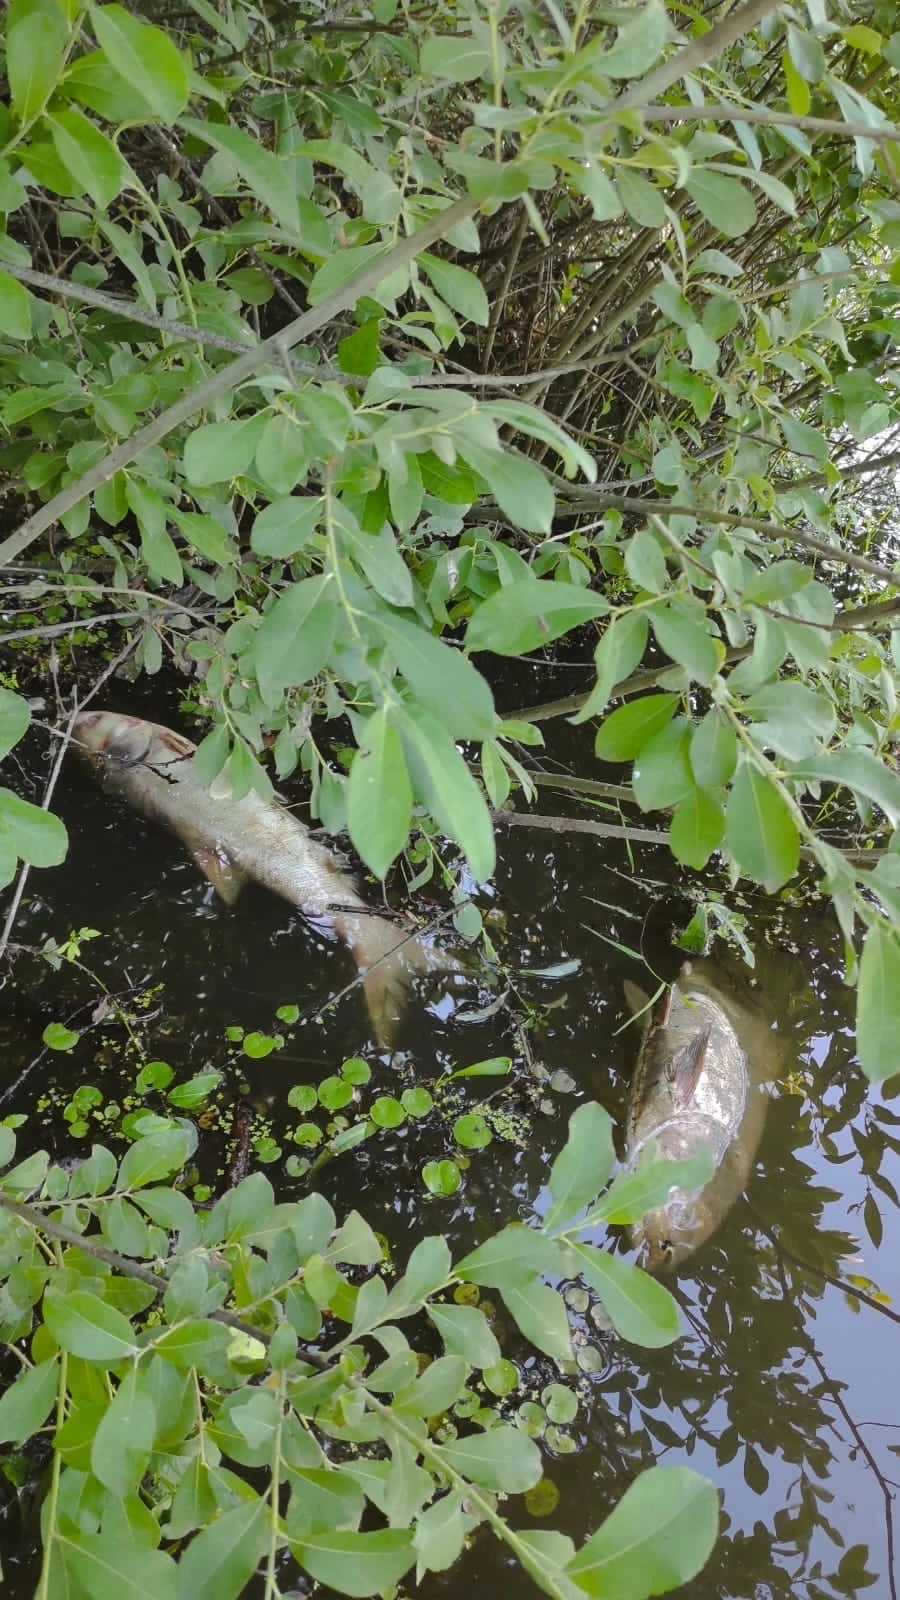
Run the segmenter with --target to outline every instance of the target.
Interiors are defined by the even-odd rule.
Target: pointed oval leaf
[[[44,1297],[44,1314],[48,1329],[61,1348],[76,1356],[106,1364],[135,1354],[138,1348],[131,1325],[123,1314],[89,1291],[74,1290],[62,1295],[48,1291]]]
[[[645,746],[670,722],[678,704],[678,695],[659,693],[644,696],[615,709],[604,721],[598,730],[595,742],[595,753],[600,759],[616,762],[634,760]]]
[[[495,1365],[501,1358],[500,1348],[483,1312],[473,1306],[442,1304],[428,1304],[425,1310],[441,1336],[447,1353],[461,1356],[469,1365],[481,1369]]]
[[[467,657],[420,626],[383,609],[372,620],[372,627],[385,641],[399,669],[407,680],[413,695],[429,711],[439,718],[448,733],[462,739],[489,739],[496,731],[497,721],[491,689],[481,674]]]
[[[193,1538],[179,1562],[179,1595],[194,1600],[235,1600],[244,1593],[268,1544],[269,1534],[269,1513],[265,1500],[255,1497],[225,1512]]]
[[[22,1444],[42,1427],[56,1398],[59,1378],[59,1359],[54,1357],[24,1370],[0,1397],[0,1443]]]
[[[571,720],[575,724],[579,724],[604,710],[616,686],[624,681],[643,659],[648,637],[648,624],[645,612],[629,612],[612,619],[606,628],[595,650],[597,681],[585,704]]]
[[[0,687],[0,761],[4,758],[23,736],[30,724],[31,712],[27,702],[23,697],[6,688]]]
[[[542,1476],[542,1462],[540,1452],[534,1441],[515,1426],[500,1424],[486,1432],[473,1434],[453,1444],[440,1447],[440,1456],[454,1470],[466,1479],[497,1492],[522,1493],[534,1485]]]
[[[725,816],[722,806],[715,797],[699,789],[693,789],[676,807],[669,828],[669,838],[672,852],[677,860],[697,870],[701,870],[721,842],[725,831]]]
[[[301,1541],[291,1543],[291,1552],[302,1568],[315,1580],[340,1593],[362,1600],[366,1597],[379,1595],[393,1588],[414,1563],[416,1554],[410,1533],[403,1529],[382,1529],[372,1532],[357,1532],[350,1530],[331,1530],[309,1535]]]
[[[900,940],[893,929],[880,921],[872,924],[866,935],[859,967],[857,998],[857,1044],[860,1063],[867,1076],[876,1082],[897,1072],[897,1040],[900,1029]]]
[[[534,1279],[504,1286],[500,1291],[505,1304],[523,1336],[540,1350],[559,1362],[569,1361],[573,1359],[570,1329],[565,1305],[558,1291]]]
[[[417,708],[414,714],[398,713],[398,725],[402,736],[410,773],[418,793],[442,829],[461,846],[476,878],[483,882],[492,875],[495,863],[495,847],[492,823],[483,795],[451,738],[435,718]]]
[[[411,818],[412,794],[401,739],[385,711],[381,709],[369,719],[360,737],[360,746],[353,759],[347,786],[347,819],[351,840],[365,863],[379,878],[383,878],[391,863],[403,848],[408,836]]]
[[[19,797],[7,789],[0,789],[0,854],[6,846],[32,866],[45,867],[58,865],[64,860],[68,845],[68,837],[63,823],[57,816]]]
[[[266,613],[253,639],[250,652],[262,695],[269,704],[276,704],[284,688],[300,686],[312,678],[325,666],[332,648],[337,624],[337,614],[330,575],[322,574],[293,584],[281,593]]]
[[[728,848],[741,871],[772,893],[794,875],[798,867],[800,843],[798,831],[789,804],[773,780],[760,773],[748,760],[740,763],[727,803],[725,836]]]
[[[679,1335],[678,1305],[666,1288],[633,1263],[587,1244],[574,1244],[573,1248],[580,1270],[598,1295],[617,1332],[625,1339],[648,1348],[658,1348],[672,1343]]]
[[[718,1492],[709,1481],[686,1467],[654,1467],[642,1473],[631,1485],[608,1518],[564,1569],[588,1595],[604,1600],[646,1600],[646,1596],[666,1593],[690,1581],[707,1561],[718,1533],[719,1511]]]
[[[120,4],[92,5],[90,13],[91,27],[106,58],[153,114],[169,124],[176,119],[187,103],[190,91],[189,66],[167,32],[134,17]],[[136,115],[140,117],[140,107],[136,107]]]
[[[566,1143],[554,1161],[548,1181],[552,1201],[545,1219],[545,1227],[555,1227],[574,1216],[593,1200],[609,1178],[615,1162],[611,1118],[604,1108],[594,1102],[588,1102],[576,1108],[569,1120],[569,1131]]]
[[[603,597],[576,585],[545,579],[522,578],[498,590],[477,608],[467,628],[466,647],[469,651],[489,650],[497,654],[515,656],[548,644],[573,628],[606,613],[610,607]]]

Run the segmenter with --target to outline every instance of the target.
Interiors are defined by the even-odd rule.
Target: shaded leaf
[[[667,1593],[692,1579],[709,1557],[718,1532],[719,1512],[717,1489],[706,1479],[685,1467],[655,1467],[641,1473],[600,1528],[564,1568],[583,1591],[599,1600],[645,1600],[646,1596]]]

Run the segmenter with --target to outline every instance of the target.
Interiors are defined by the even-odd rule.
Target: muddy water
[[[897,1324],[872,1306],[853,1302],[828,1279],[852,1273],[900,1307],[900,1225],[893,1186],[900,1188],[900,1100],[865,1088],[852,1058],[852,997],[841,981],[840,947],[827,913],[756,898],[743,907],[757,953],[760,996],[778,1024],[782,1062],[749,1193],[677,1281],[685,1335],[668,1351],[643,1352],[602,1331],[575,1293],[573,1314],[587,1370],[576,1380],[579,1412],[548,1449],[546,1471],[562,1492],[558,1509],[546,1521],[581,1539],[596,1527],[638,1470],[655,1462],[689,1464],[709,1475],[723,1492],[724,1532],[705,1573],[686,1592],[694,1600],[823,1600],[860,1593],[895,1600],[891,1479],[900,1476],[900,1401]],[[557,980],[522,977],[515,1012],[534,1011],[527,1049],[557,1077],[536,1109],[521,1035],[506,1008],[481,1021],[463,1020],[486,996],[476,991],[413,1007],[393,1062],[370,1047],[359,991],[347,995],[326,1018],[294,1028],[282,1052],[235,1068],[223,1035],[229,1025],[272,1031],[276,1007],[292,1002],[311,1015],[354,976],[346,954],[273,898],[251,889],[234,912],[216,902],[174,840],[114,806],[70,768],[57,796],[73,842],[64,868],[33,875],[13,937],[31,947],[85,925],[100,930],[82,957],[106,988],[127,1000],[145,1053],[170,1062],[180,1080],[210,1064],[223,1068],[237,1100],[243,1075],[261,1128],[268,1125],[283,1154],[264,1169],[285,1197],[304,1192],[287,1168],[289,1130],[301,1119],[285,1105],[290,1084],[318,1081],[349,1055],[364,1054],[373,1068],[372,1092],[388,1093],[489,1056],[512,1055],[520,1090],[507,1091],[518,1137],[473,1154],[460,1192],[448,1201],[428,1197],[418,1176],[424,1161],[453,1152],[449,1128],[436,1120],[381,1135],[322,1170],[317,1183],[341,1211],[358,1204],[403,1256],[422,1233],[444,1232],[459,1251],[506,1220],[534,1216],[544,1176],[577,1100],[594,1096],[621,1125],[637,1043],[622,1001],[622,980],[652,981],[626,950],[638,949],[656,974],[671,979],[681,959],[671,940],[691,910],[664,851],[614,842],[510,830],[501,835],[498,877],[481,903],[502,958],[516,971],[578,959],[579,972]],[[80,1084],[121,1105],[138,1069],[121,1026],[97,1019],[70,1058],[41,1052],[41,1032],[50,1020],[87,1027],[98,998],[96,983],[71,965],[57,973],[23,954],[2,991],[2,1112],[29,1112],[22,1140],[66,1157],[105,1135],[102,1104],[94,1109],[87,1139],[72,1141],[62,1109]],[[422,1594],[533,1594],[532,1587],[482,1535],[457,1572],[423,1584]],[[518,1401],[534,1400],[557,1373],[509,1337],[523,1377]],[[229,1156],[227,1125],[204,1136],[210,1177]],[[7,1594],[26,1596],[32,1585],[6,1542]],[[42,777],[36,746],[32,765],[4,777],[26,793]],[[496,1080],[470,1081],[465,1106],[496,1090]],[[129,690],[120,690],[121,709],[147,711]],[[155,715],[177,723],[177,711],[157,703]],[[8,1514],[14,1548],[21,1537],[15,1513]]]

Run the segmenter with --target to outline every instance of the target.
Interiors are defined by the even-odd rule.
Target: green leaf
[[[573,1217],[595,1198],[610,1176],[615,1162],[611,1118],[604,1108],[593,1101],[577,1107],[570,1117],[567,1141],[553,1163],[548,1182],[552,1202],[545,1218],[545,1227],[554,1228]]]
[[[144,1136],[131,1146],[122,1160],[115,1189],[120,1193],[145,1187],[177,1173],[196,1148],[197,1135],[192,1125],[166,1129]]]
[[[900,1022],[900,941],[894,929],[879,920],[871,925],[866,935],[860,961],[857,992],[857,1045],[860,1063],[867,1076],[874,1081],[879,1081],[896,1073],[898,1026]]]
[[[502,1288],[544,1273],[562,1276],[564,1271],[563,1246],[536,1230],[515,1222],[501,1230],[455,1265],[456,1274],[467,1281]]]
[[[440,720],[446,731],[454,737],[470,739],[488,739],[495,733],[498,721],[490,687],[469,659],[460,652],[436,638],[421,626],[386,611],[380,611],[372,620],[374,628],[385,641],[399,669],[407,680],[416,699]]]
[[[813,581],[813,571],[796,560],[776,561],[759,571],[743,588],[743,601],[748,604],[767,605],[780,602],[798,593]]]
[[[123,6],[116,4],[102,6],[91,4],[90,21],[97,41],[111,64],[152,113],[167,123],[173,123],[187,103],[190,92],[189,67],[168,33],[131,15]],[[141,118],[141,108],[137,105],[134,116]]]
[[[0,1443],[23,1444],[41,1429],[57,1397],[60,1365],[58,1358],[53,1357],[26,1369],[6,1389],[0,1399]]]
[[[616,40],[610,48],[597,56],[593,64],[597,72],[603,76],[614,78],[633,78],[648,72],[655,64],[670,36],[671,29],[665,6],[658,0],[649,0],[618,32]]]
[[[425,81],[442,80],[459,83],[469,82],[479,77],[489,69],[491,58],[488,45],[468,35],[449,35],[434,34],[425,37],[420,50],[420,71]]]
[[[184,471],[189,483],[198,487],[206,487],[223,482],[229,482],[246,472],[254,458],[266,420],[264,414],[258,417],[209,423],[195,427],[186,440],[183,453]]]
[[[0,333],[11,339],[26,340],[31,337],[32,331],[31,298],[25,288],[7,272],[0,270]]]
[[[715,790],[724,786],[732,776],[737,762],[737,735],[721,711],[714,706],[706,714],[691,736],[690,759],[695,778],[702,789]]]
[[[81,110],[74,108],[55,112],[46,118],[60,160],[81,188],[102,209],[108,208],[126,184],[128,169],[116,146]]]
[[[58,1344],[71,1355],[80,1356],[87,1360],[106,1364],[135,1355],[138,1348],[131,1325],[123,1314],[89,1291],[71,1290],[59,1295],[50,1288],[44,1296],[44,1313],[47,1327]]]
[[[548,534],[552,529],[555,506],[554,492],[548,479],[538,466],[525,456],[501,449],[493,450],[471,443],[467,437],[463,452],[465,459],[485,481],[500,508],[515,526],[529,532]]]
[[[22,124],[29,124],[42,110],[62,73],[69,37],[66,13],[58,0],[10,0],[6,18],[6,71],[12,108]]]
[[[470,651],[488,650],[501,655],[518,656],[550,643],[571,629],[608,612],[608,603],[603,597],[576,585],[545,579],[522,578],[499,589],[479,606],[472,616],[466,635],[466,648]]]
[[[4,758],[24,735],[31,721],[31,711],[24,698],[8,689],[0,687],[0,761]]]
[[[461,846],[476,878],[483,882],[491,876],[495,863],[495,848],[492,823],[482,794],[453,741],[436,718],[417,708],[414,713],[397,712],[397,720],[403,741],[410,773],[420,796],[444,832]]]
[[[741,871],[772,893],[795,874],[799,859],[800,842],[797,828],[788,802],[774,781],[760,773],[749,761],[742,758],[727,802],[725,837],[728,848]]]
[[[648,637],[648,623],[645,611],[632,611],[611,620],[596,646],[594,656],[597,673],[597,681],[584,706],[570,719],[573,724],[579,724],[601,713],[606,707],[615,687],[625,680],[643,659]]]
[[[458,1144],[465,1149],[481,1149],[491,1143],[493,1137],[490,1125],[482,1113],[476,1111],[463,1114],[453,1122],[453,1135]]]
[[[487,296],[480,281],[472,271],[439,258],[428,252],[423,252],[418,259],[419,266],[425,271],[437,292],[446,303],[463,318],[482,326],[488,325],[490,312]]]
[[[603,1221],[617,1225],[640,1221],[647,1213],[666,1201],[674,1185],[689,1194],[702,1187],[712,1176],[714,1169],[713,1157],[709,1149],[701,1149],[697,1154],[683,1161],[651,1159],[642,1162],[636,1171],[626,1168],[619,1172],[610,1187],[591,1211],[591,1225]]]
[[[199,554],[212,564],[225,566],[238,564],[239,552],[236,541],[229,536],[220,522],[212,516],[175,509],[172,514],[181,532]]]
[[[300,686],[314,677],[325,665],[331,653],[337,625],[337,611],[330,574],[324,574],[296,582],[283,591],[265,614],[252,642],[252,659],[261,693],[268,704],[276,704],[284,689]]]
[[[573,1359],[569,1324],[565,1304],[557,1291],[535,1280],[528,1280],[501,1287],[500,1292],[507,1308],[523,1336],[544,1353],[561,1363]]]
[[[187,1320],[154,1336],[153,1348],[162,1357],[178,1369],[186,1371],[196,1366],[203,1366],[221,1358],[228,1346],[232,1335],[230,1330],[222,1324],[200,1318]]]
[[[616,709],[601,724],[595,740],[595,753],[601,759],[616,762],[634,760],[642,750],[670,721],[679,702],[677,695],[661,693],[644,696]]]
[[[481,1369],[495,1365],[501,1358],[500,1348],[483,1312],[476,1307],[446,1304],[427,1304],[427,1314],[441,1336],[447,1353],[460,1356],[470,1365]]]
[[[77,1043],[80,1037],[79,1033],[59,1023],[50,1023],[44,1029],[42,1035],[42,1042],[50,1049],[60,1051],[67,1051],[72,1049]]]
[[[46,867],[58,865],[64,860],[68,846],[68,837],[62,821],[52,813],[18,797],[8,789],[0,788],[0,864],[8,851],[36,867]]]
[[[156,1433],[156,1409],[144,1370],[135,1366],[128,1371],[121,1381],[113,1399],[98,1425],[91,1448],[91,1469],[97,1480],[120,1496],[138,1488],[147,1468]]]
[[[707,221],[728,238],[737,237],[749,231],[755,224],[757,215],[756,204],[750,191],[737,178],[704,167],[693,170],[685,186],[689,195]]]
[[[638,589],[654,594],[664,594],[669,586],[669,581],[664,551],[658,538],[649,528],[642,527],[632,536],[625,549],[625,563],[626,571]]]
[[[690,725],[680,716],[665,727],[643,746],[635,760],[632,783],[635,800],[643,811],[663,808],[678,803],[694,792],[694,782],[688,758],[690,738]]]
[[[303,550],[316,531],[323,514],[324,502],[322,496],[289,496],[273,501],[256,516],[250,534],[251,547],[257,554],[278,559],[290,559]]]
[[[432,1161],[425,1164],[422,1169],[422,1180],[429,1193],[438,1196],[447,1197],[457,1192],[462,1181],[460,1170],[456,1163],[448,1159]]]
[[[822,782],[845,787],[879,806],[894,827],[900,822],[900,776],[870,751],[863,749],[850,747],[831,751],[812,760],[805,760],[790,767],[790,778],[805,782]]]
[[[401,740],[386,711],[382,710],[371,716],[360,735],[359,748],[354,757],[347,785],[347,822],[352,841],[364,862],[379,878],[383,878],[389,866],[405,845],[411,821],[412,794]]]
[[[668,1290],[633,1263],[587,1244],[573,1242],[572,1247],[579,1269],[598,1295],[615,1329],[624,1339],[648,1348],[658,1348],[672,1343],[679,1335],[678,1306]]]
[[[700,789],[694,789],[677,804],[669,826],[669,837],[671,848],[676,860],[697,870],[701,870],[722,841],[725,831],[725,816],[722,806],[715,797]]]
[[[699,1572],[711,1553],[718,1532],[719,1506],[717,1489],[707,1480],[686,1467],[655,1467],[641,1473],[600,1528],[565,1566],[565,1572],[589,1595],[599,1600],[645,1600],[646,1596],[666,1593],[687,1583]]]
[[[296,190],[289,164],[282,161],[247,132],[231,123],[216,123],[183,116],[180,126],[228,157],[251,193],[266,204],[275,220],[283,226],[293,238],[299,235],[299,215]]]
[[[308,1536],[301,1541],[291,1543],[292,1554],[299,1564],[313,1579],[343,1594],[364,1600],[393,1588],[416,1561],[416,1553],[409,1531],[402,1529],[383,1529],[373,1532],[330,1530]]]
[[[683,667],[692,679],[707,687],[712,683],[724,658],[724,646],[709,633],[705,609],[698,603],[694,604],[685,598],[679,598],[659,607],[652,608],[649,614],[656,640],[660,647],[669,658]]]
[[[616,174],[616,185],[620,199],[627,213],[640,228],[658,229],[666,223],[666,205],[663,193],[641,173],[623,165],[618,168]]]
[[[459,1356],[453,1355],[440,1357],[430,1363],[420,1378],[407,1388],[397,1394],[394,1402],[397,1408],[415,1415],[428,1418],[440,1415],[459,1398],[464,1388],[468,1371],[467,1363]]]
[[[269,1535],[269,1512],[265,1499],[255,1497],[226,1511],[194,1537],[180,1559],[178,1569],[178,1600],[235,1600],[245,1592],[268,1545]]]
[[[176,1600],[181,1591],[178,1587],[178,1568],[170,1556],[146,1546],[137,1551],[133,1537],[122,1534],[86,1533],[73,1524],[64,1540],[57,1534],[66,1569],[77,1579],[81,1592],[95,1600]],[[60,1586],[55,1593],[69,1593]]]
[[[434,1448],[435,1452],[453,1470],[468,1480],[490,1490],[506,1493],[523,1493],[537,1482],[542,1474],[542,1462],[540,1452],[535,1442],[519,1429],[508,1424],[500,1424],[486,1432],[473,1434],[452,1444]]]

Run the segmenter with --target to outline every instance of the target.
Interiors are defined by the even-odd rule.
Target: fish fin
[[[641,987],[629,979],[625,979],[623,986],[626,1003],[630,1012],[634,1016],[646,1011],[651,1003],[650,998]]]
[[[431,971],[462,971],[460,963],[450,954],[431,947],[402,927],[377,914],[341,913],[334,917],[334,926],[347,944],[357,965],[363,973],[363,988],[374,1035],[380,1047],[391,1048],[405,1007],[408,989],[414,976]]]
[[[196,845],[191,847],[191,855],[201,873],[206,877],[225,904],[230,907],[235,905],[247,880],[245,874],[235,867],[228,857],[211,846]]]
[[[674,1058],[669,1069],[669,1076],[673,1086],[676,1101],[686,1105],[695,1092],[703,1067],[711,1033],[706,1029],[696,1035]]]

